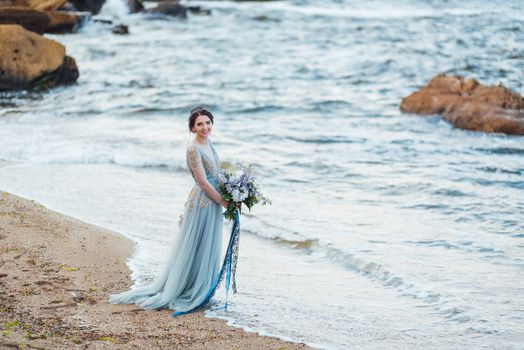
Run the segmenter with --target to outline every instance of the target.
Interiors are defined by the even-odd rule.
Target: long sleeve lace
[[[187,156],[188,164],[190,168],[194,178],[197,184],[207,196],[216,202],[220,204],[221,196],[219,192],[208,182],[203,164],[201,155],[194,147],[190,147],[188,151]]]

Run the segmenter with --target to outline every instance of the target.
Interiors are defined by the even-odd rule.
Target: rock
[[[144,7],[141,1],[139,0],[128,0],[128,6],[131,14],[132,13],[136,13],[140,12],[144,10]]]
[[[515,135],[524,135],[524,110],[504,109],[491,104],[479,104],[472,101],[466,101],[464,105],[453,111],[447,113],[442,117],[455,126],[462,129],[486,132],[497,132]]]
[[[115,34],[119,34],[124,35],[129,34],[129,30],[127,26],[122,24],[120,25],[115,25],[117,26],[113,27],[112,32]]]
[[[80,21],[74,13],[62,12],[54,11],[47,13],[51,20],[50,24],[46,29],[46,33],[69,33],[76,32],[79,26]]]
[[[113,24],[113,21],[108,19],[95,18],[94,20],[93,18],[93,22],[98,23],[109,25]]]
[[[205,9],[200,6],[187,6],[187,9],[194,15],[211,15],[211,10],[209,9]]]
[[[68,0],[75,8],[76,10],[81,11],[86,11],[90,12],[94,14],[98,14],[104,4],[105,0]]]
[[[187,8],[179,3],[178,1],[171,1],[167,2],[163,2],[151,9],[147,9],[143,12],[151,14],[156,14],[172,16],[182,18],[184,19],[187,18]]]
[[[27,29],[41,34],[45,32],[48,33],[68,33],[75,32],[89,17],[92,14],[88,12],[76,12],[50,11],[44,12],[36,9],[15,7],[0,7],[0,24],[19,24]],[[55,1],[55,5],[59,4]]]
[[[400,106],[400,111],[425,115],[442,114],[443,118],[459,128],[487,132],[500,132],[508,134],[524,135],[524,97],[502,86],[485,86],[473,79],[456,76],[437,75],[426,86],[404,98]]]
[[[0,0],[0,7],[30,7],[30,5],[28,1],[26,0]]]
[[[77,81],[79,75],[79,71],[75,60],[71,57],[66,55],[63,61],[61,66],[56,70],[39,78],[31,84],[31,88],[48,88],[60,85],[64,85],[71,84]]]
[[[472,91],[471,97],[477,101],[478,101],[495,105],[505,109],[524,109],[524,98],[520,95],[511,91],[505,87],[500,85],[498,86],[489,86],[479,85]]]
[[[31,8],[36,10],[45,11],[52,11],[56,10],[61,7],[66,3],[66,0],[0,0],[0,7],[20,7]]]
[[[47,88],[58,85],[72,83],[78,79],[78,69],[74,60],[70,57],[65,55],[65,48],[61,44],[29,31],[18,25],[0,25],[0,90],[12,90],[38,88]]]
[[[66,0],[27,0],[31,8],[42,11],[55,11],[59,8],[63,6],[65,4]]]
[[[76,9],[73,4],[69,1],[66,1],[60,8],[61,11],[70,12],[75,12],[76,10]]]
[[[28,8],[16,7],[0,7],[0,25],[5,24],[18,24],[29,30],[42,34],[49,25],[51,20],[47,14],[43,12]]]

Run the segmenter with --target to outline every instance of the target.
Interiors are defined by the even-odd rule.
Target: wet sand
[[[200,312],[173,318],[169,310],[157,311],[144,311],[133,305],[112,305],[107,302],[109,294],[126,290],[132,283],[126,261],[132,255],[134,243],[120,234],[85,223],[77,219],[51,211],[38,203],[0,191],[0,321],[2,332],[0,339],[0,348],[49,349],[275,349],[306,349],[305,345],[288,342],[247,332],[226,325],[225,321],[207,318]]]

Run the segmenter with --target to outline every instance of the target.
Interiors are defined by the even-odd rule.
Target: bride
[[[180,231],[174,242],[167,262],[158,278],[148,285],[110,296],[109,302],[113,304],[126,304],[135,303],[141,308],[148,310],[161,309],[171,309],[177,311],[174,315],[187,313],[206,304],[210,300],[219,281],[223,219],[221,207],[227,208],[228,202],[222,199],[219,189],[218,173],[220,169],[220,165],[218,156],[209,137],[213,126],[213,114],[201,106],[191,110],[188,122],[189,130],[196,135],[187,147],[186,160],[195,183],[186,202]]]

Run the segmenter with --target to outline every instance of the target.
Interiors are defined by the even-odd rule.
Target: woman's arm
[[[198,151],[192,146],[188,151],[188,163],[197,184],[207,196],[227,209],[228,202],[222,199],[221,194],[208,182],[206,177],[205,172],[202,161],[202,157]]]

